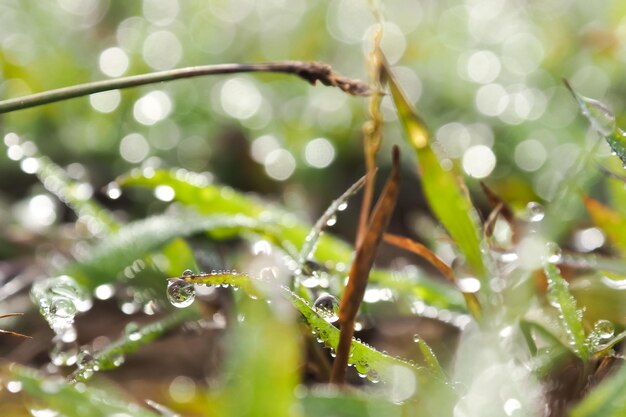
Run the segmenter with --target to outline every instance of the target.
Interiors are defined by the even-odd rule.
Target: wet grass
[[[47,157],[36,154],[38,179],[76,214],[75,226],[89,229],[89,238],[72,236],[72,248],[62,262],[51,263],[30,292],[32,300],[53,331],[49,362],[39,367],[4,361],[0,366],[2,405],[21,401],[10,413],[40,416],[135,415],[324,416],[328,415],[509,416],[521,415],[621,416],[626,412],[626,371],[618,354],[624,335],[624,315],[607,312],[605,302],[625,303],[622,257],[625,251],[626,213],[587,197],[586,181],[577,181],[579,172],[595,169],[593,151],[574,166],[571,179],[561,185],[562,194],[546,207],[530,201],[526,212],[515,212],[504,200],[484,186],[494,211],[483,221],[454,162],[436,150],[436,142],[377,47],[370,56],[374,87],[365,146],[366,176],[354,175],[355,184],[331,203],[314,226],[284,208],[211,181],[206,175],[179,169],[148,169],[121,176],[108,185],[109,197],[141,190],[168,196],[138,220],[124,221],[98,202],[77,196],[78,185]],[[139,351],[191,326],[201,333],[208,328],[224,330],[217,338],[223,354],[217,365],[211,363],[212,378],[181,379],[169,386],[170,398],[125,398],[108,378]],[[386,233],[395,208],[403,169],[398,146],[394,148],[392,172],[373,209],[375,166],[381,142],[380,89],[388,89],[405,135],[402,147],[414,152],[410,169],[418,172],[424,196],[453,254],[454,262],[447,264],[428,243]],[[126,331],[114,340],[99,341],[95,350],[79,347],[76,322],[92,305],[117,296],[123,313],[155,316],[148,324],[125,323]],[[574,231],[574,222],[556,218],[566,200],[585,206],[597,232],[609,239],[603,259],[572,251],[564,254],[555,241]],[[626,148],[613,114],[600,102],[580,96],[568,83],[584,117],[622,161]],[[394,320],[423,318],[440,327],[454,327],[457,336],[442,340],[455,359],[448,362],[420,330],[393,332],[378,324],[390,316]],[[383,239],[419,255],[434,268],[372,268]],[[355,245],[345,242],[327,231],[362,186],[365,190]],[[405,346],[407,354],[389,353],[359,338],[369,331],[388,332],[391,346]],[[161,351],[190,358],[190,367],[204,367],[210,360],[191,351]],[[614,187],[615,201],[622,201],[624,191]],[[346,78],[334,79],[345,91]]]

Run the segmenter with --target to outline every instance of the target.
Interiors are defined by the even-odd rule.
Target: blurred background
[[[2,116],[5,151],[0,156],[0,202],[2,222],[40,231],[63,219],[63,209],[47,198],[32,172],[28,157],[38,150],[69,170],[70,176],[85,182],[84,197],[104,198],[100,187],[134,167],[180,167],[199,172],[208,171],[218,182],[280,198],[294,211],[305,211],[314,216],[361,173],[362,159],[360,127],[367,116],[365,99],[346,96],[336,89],[309,86],[292,77],[265,75],[240,75],[187,80],[106,93]],[[479,0],[455,1],[391,0],[380,3],[387,20],[382,47],[403,85],[438,138],[446,155],[459,163],[467,175],[485,179],[511,202],[550,199],[568,167],[572,165],[585,141],[586,126],[560,79],[566,77],[581,94],[601,99],[618,110],[622,109],[626,82],[621,76],[626,54],[626,5],[618,1],[589,2],[570,0],[530,1]],[[194,65],[291,59],[325,61],[346,76],[367,80],[365,61],[374,22],[366,1],[348,0],[314,2],[273,0],[201,1],[151,0],[128,2],[61,0],[46,2],[7,0],[0,4],[0,95],[8,98],[83,82]],[[392,143],[402,143],[388,97],[382,103],[389,122],[381,163],[385,166]],[[24,214],[41,206],[40,215]]]

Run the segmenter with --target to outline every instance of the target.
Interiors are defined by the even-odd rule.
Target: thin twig
[[[374,186],[376,170],[376,157],[381,146],[382,140],[382,128],[384,121],[380,108],[383,96],[383,91],[381,79],[381,72],[382,64],[381,55],[378,51],[382,37],[382,25],[374,32],[373,39],[374,46],[369,55],[369,64],[370,80],[373,86],[373,91],[369,100],[369,108],[370,119],[364,123],[363,128],[364,151],[366,170],[368,176],[365,187],[359,218],[355,247],[358,248],[365,235],[369,219],[370,211],[374,193]]]
[[[339,75],[333,71],[330,65],[321,62],[285,61],[279,62],[248,64],[224,64],[189,67],[88,83],[75,85],[2,101],[0,103],[0,114],[83,96],[105,91],[128,88],[168,81],[202,76],[254,72],[265,72],[290,74],[298,76],[312,84],[318,81],[325,85],[336,87],[351,95],[366,96],[370,94],[370,86],[358,80],[353,80]]]

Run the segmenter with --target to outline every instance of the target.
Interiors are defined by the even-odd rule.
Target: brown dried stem
[[[319,82],[328,86],[336,87],[351,95],[366,96],[371,93],[370,87],[365,83],[344,77],[334,72],[330,65],[320,62],[284,61],[278,62],[247,64],[224,64],[189,67],[94,82],[76,85],[47,91],[26,96],[0,101],[0,114],[93,94],[100,92],[127,88],[175,80],[202,76],[254,72],[282,73],[296,75],[312,84]]]
[[[351,267],[347,286],[341,300],[339,310],[340,338],[330,380],[333,384],[343,384],[352,340],[354,333],[354,323],[367,286],[368,278],[379,245],[390,220],[395,207],[399,191],[400,167],[400,154],[398,146],[393,148],[393,162],[392,171],[374,209],[365,234],[361,243],[357,249],[356,255]]]

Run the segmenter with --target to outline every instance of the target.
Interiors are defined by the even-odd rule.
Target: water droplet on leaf
[[[547,262],[554,263],[558,263],[561,259],[562,253],[561,249],[556,243],[552,242],[548,242],[547,244],[546,242],[546,258]]]
[[[545,215],[545,210],[543,206],[539,203],[535,202],[529,202],[526,207],[526,220],[529,222],[538,222],[542,221]]]
[[[607,339],[611,338],[614,334],[615,330],[613,323],[607,320],[598,320],[594,325],[594,329],[593,331],[597,334],[600,339]]]
[[[167,297],[172,305],[178,308],[183,308],[187,307],[192,304],[195,298],[195,291],[194,284],[190,282],[183,280],[179,279],[175,279],[168,282],[167,291]]]
[[[194,275],[194,272],[190,269],[185,269],[182,273],[181,277],[190,277]]]
[[[323,293],[316,299],[313,305],[317,311],[327,322],[332,323],[336,322],[338,319],[339,302],[337,298],[332,295],[327,293]]]

